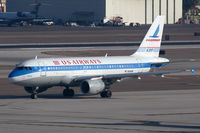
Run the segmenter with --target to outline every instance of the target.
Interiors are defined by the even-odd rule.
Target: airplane
[[[31,11],[25,11],[9,12],[0,12],[0,25],[6,25],[10,27],[10,26],[18,24],[21,26],[30,25],[30,24],[34,24],[36,23],[35,21],[39,22],[37,23],[47,24],[53,20],[49,19],[39,18],[39,10],[42,5],[48,5],[48,4],[37,2],[39,1],[35,0],[35,3],[30,5],[34,6],[34,9]]]
[[[66,88],[63,91],[63,96],[69,98],[75,97],[75,93],[72,88],[78,86],[84,95],[95,95],[99,94],[103,98],[111,98],[112,94],[110,87],[115,82],[131,77],[140,79],[140,76],[147,75],[153,75],[162,76],[166,74],[174,73],[178,72],[176,70],[166,71],[151,71],[165,66],[169,63],[169,59],[159,57],[162,36],[163,32],[164,22],[165,16],[158,16],[154,21],[136,52],[128,56],[110,56],[88,57],[74,57],[52,58],[38,58],[27,60],[17,65],[11,72],[8,76],[9,80],[13,83],[24,87],[25,91],[31,94],[31,99],[36,99],[38,94],[44,92],[49,88],[55,86],[62,86]]]
[[[24,23],[29,23],[34,19],[34,15],[30,12],[1,12],[0,15],[0,25],[4,25],[11,26],[15,24],[19,24],[18,23],[22,26],[26,24]]]

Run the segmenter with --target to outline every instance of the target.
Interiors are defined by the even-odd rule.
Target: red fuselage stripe
[[[146,41],[154,42],[155,41],[156,42],[161,40],[159,39],[146,39]]]
[[[139,47],[142,48],[161,48],[159,47]]]

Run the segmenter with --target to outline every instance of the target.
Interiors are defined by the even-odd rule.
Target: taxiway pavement
[[[135,132],[140,133],[170,133],[168,132],[177,133],[199,133],[200,129],[200,105],[199,107],[200,90],[187,90],[155,91],[129,92],[116,92],[112,99],[100,99],[95,97],[86,97],[70,99],[54,98],[56,99],[42,98],[44,99],[33,100],[24,98],[16,99],[0,99],[0,126],[1,132],[39,133],[43,132],[54,133],[62,133],[66,132],[79,133],[87,133],[91,132],[100,133],[104,132],[115,133],[131,133]]]
[[[137,27],[75,27],[53,26],[46,26],[14,27],[0,27],[1,28],[0,33],[0,42],[3,43],[58,43],[63,43],[82,42],[80,43],[87,42],[124,42],[141,41],[145,35],[150,26],[150,25],[146,26],[144,25]],[[165,37],[166,35],[170,35],[168,39],[173,41],[178,40],[199,40],[200,36],[196,35],[195,37],[194,32],[199,33],[200,29],[200,25],[165,25],[164,33],[163,36],[163,40],[167,40],[168,41]]]

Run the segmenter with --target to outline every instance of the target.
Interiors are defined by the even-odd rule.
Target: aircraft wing
[[[183,69],[185,70],[176,70],[160,71],[151,72],[139,73],[133,73],[117,74],[112,74],[100,75],[90,76],[86,76],[78,77],[73,80],[76,82],[91,79],[95,79],[97,78],[105,80],[108,79],[120,79],[125,78],[136,77],[148,75],[160,76],[169,74],[178,73],[186,72],[195,73],[195,70],[191,69],[192,70],[188,69]]]
[[[173,59],[175,60],[170,60],[170,64],[179,63],[192,62],[199,62],[200,60],[198,59]]]
[[[131,77],[144,76],[149,75],[160,76],[169,74],[178,73],[192,71],[190,70],[171,70],[167,71],[158,71],[152,72],[138,73],[133,73],[125,74],[121,74],[113,75],[115,74],[111,75],[106,75],[102,77],[104,78],[122,78]]]

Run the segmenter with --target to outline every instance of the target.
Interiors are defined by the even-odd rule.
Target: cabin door
[[[46,68],[44,63],[42,62],[38,62],[39,65],[40,77],[45,77],[46,75]]]
[[[135,70],[139,73],[143,72],[143,66],[144,68],[143,62],[142,64],[140,59],[137,59],[137,70]]]

